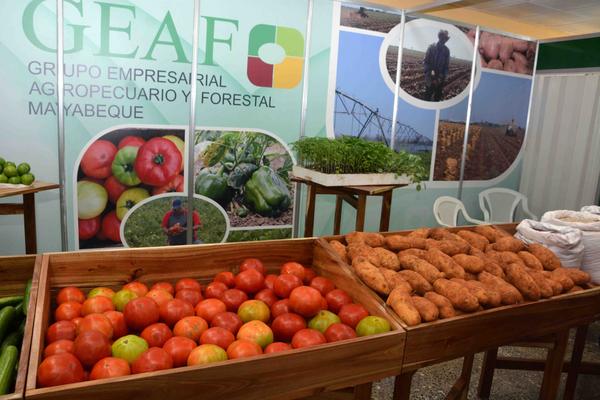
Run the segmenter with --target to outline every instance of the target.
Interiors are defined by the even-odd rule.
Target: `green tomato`
[[[243,322],[249,322],[254,320],[258,320],[263,322],[267,322],[270,317],[270,310],[266,303],[262,301],[258,300],[247,300],[240,305],[238,309],[238,315]]]
[[[20,177],[16,176],[12,177],[11,176],[8,180],[8,183],[13,184],[21,184],[21,180]]]
[[[182,161],[181,170],[182,172],[184,168],[185,158],[185,145],[183,140],[178,137],[174,135],[167,135],[162,137],[174,143],[180,152],[181,153]]]
[[[138,336],[134,335],[126,335],[116,340],[112,345],[112,356],[123,359],[132,364],[142,353],[148,349],[148,343],[142,338]]]
[[[21,183],[26,185],[30,185],[35,181],[35,177],[34,175],[30,173],[26,173],[20,177],[21,179]]]
[[[358,323],[356,327],[356,332],[358,336],[366,336],[388,332],[391,328],[389,322],[384,318],[379,317],[375,316],[367,316]]]
[[[308,327],[319,331],[322,333],[324,333],[330,325],[341,322],[340,318],[335,314],[329,311],[325,310],[321,310],[318,314],[309,321]]]
[[[9,178],[18,176],[18,172],[15,166],[13,165],[6,164],[3,170],[3,174],[7,176]]]
[[[27,173],[31,170],[30,165],[27,163],[22,163],[18,165],[17,170],[19,174],[19,175],[23,175]]]
[[[122,220],[129,210],[132,208],[138,203],[150,196],[149,192],[145,189],[141,188],[132,188],[124,191],[118,199],[116,205],[116,214],[118,219]]]
[[[106,190],[103,186],[91,181],[79,181],[77,185],[78,219],[91,219],[97,217],[105,210],[108,200],[108,195]]]
[[[228,359],[227,353],[220,347],[214,344],[203,344],[193,349],[188,358],[188,366],[195,365],[201,365],[216,362],[224,361]]]
[[[113,304],[118,311],[122,312],[129,301],[138,297],[137,294],[130,290],[124,289],[115,293],[112,299]]]
[[[129,186],[134,186],[139,185],[141,181],[136,173],[134,169],[134,165],[139,148],[132,146],[125,146],[118,151],[113,160],[111,168],[113,174],[118,181],[124,185]]]
[[[8,178],[5,174],[1,173],[0,176],[0,183],[8,183]]]

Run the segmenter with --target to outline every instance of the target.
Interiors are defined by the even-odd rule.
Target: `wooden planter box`
[[[42,258],[36,318],[25,397],[34,399],[61,398],[161,399],[176,398],[180,400],[201,398],[206,399],[292,399],[357,385],[400,373],[405,342],[405,331],[375,297],[346,270],[340,268],[334,260],[329,245],[319,239],[298,239],[292,240],[237,243],[215,245],[90,251],[91,252],[45,254]],[[218,271],[235,271],[241,260],[248,257],[260,258],[269,271],[275,272],[283,262],[294,260],[313,267],[317,273],[329,278],[367,308],[370,313],[388,318],[394,329],[389,333],[323,345],[316,347],[218,363],[206,366],[187,367],[47,388],[36,389],[37,370],[44,348],[44,334],[49,323],[51,305],[58,289],[72,285],[86,289],[98,286],[117,288],[133,280],[149,283],[165,280],[173,282],[182,277],[192,277],[208,283]]]
[[[348,174],[329,174],[301,167],[297,165],[293,167],[292,174],[296,177],[320,184],[320,185],[332,187],[349,186],[389,185],[407,185],[412,183],[406,175],[399,176],[393,173]]]
[[[41,262],[41,256],[27,255],[28,256],[0,257],[0,297],[19,295],[23,294],[28,280],[32,278],[32,284],[24,334],[20,351],[17,375],[14,393],[0,396],[0,400],[4,400],[23,399],[28,367],[31,346],[36,303],[39,273],[39,269]]]

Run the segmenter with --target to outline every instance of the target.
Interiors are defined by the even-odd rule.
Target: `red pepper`
[[[150,140],[140,147],[137,156],[134,167],[136,173],[143,183],[157,187],[164,186],[179,173],[182,161],[181,154],[176,145],[167,139],[157,137]]]

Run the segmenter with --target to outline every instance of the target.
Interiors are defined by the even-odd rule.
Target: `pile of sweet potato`
[[[378,233],[353,232],[345,236],[345,243],[335,240],[329,242],[341,259],[352,266],[357,276],[372,289],[387,298],[387,303],[408,326],[501,306],[549,298],[562,293],[580,291],[590,282],[590,275],[577,268],[563,268],[559,260],[550,250],[539,244],[526,245],[503,230],[494,226],[483,225],[475,227],[474,231],[464,230],[453,233],[443,228],[420,228],[407,235],[392,235],[385,237]]]
[[[524,74],[532,74],[534,60],[535,56],[536,46],[534,42],[527,41],[482,31],[480,35],[479,46],[479,52],[481,56],[482,67],[499,70]],[[468,33],[469,38],[474,42],[475,34],[475,30],[470,30]]]

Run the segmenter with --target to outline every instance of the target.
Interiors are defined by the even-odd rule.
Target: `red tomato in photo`
[[[305,285],[309,285],[312,280],[317,276],[316,272],[311,268],[309,268],[305,267],[305,273],[304,277],[303,282]]]
[[[274,303],[271,307],[271,314],[272,318],[275,318],[282,314],[291,312],[291,310],[289,304],[289,299],[282,299]]]
[[[144,296],[150,298],[155,301],[155,302],[159,307],[167,303],[173,299],[173,295],[167,291],[166,291],[162,289],[152,289]]]
[[[70,286],[72,287],[66,287],[60,290],[57,296],[56,300],[58,305],[70,301],[78,302],[79,303],[83,303],[86,298],[84,293],[80,289]]]
[[[290,344],[281,342],[275,342],[270,344],[265,348],[264,353],[265,354],[267,354],[279,352],[283,351],[292,350],[292,346]]]
[[[93,238],[99,232],[101,227],[101,223],[100,216],[96,216],[95,218],[87,219],[78,219],[78,232],[80,240],[87,240]]]
[[[254,297],[255,300],[259,300],[262,301],[269,306],[269,308],[276,302],[279,300],[276,295],[275,295],[271,289],[265,288],[257,293]]]
[[[280,273],[281,275],[286,274],[290,274],[295,275],[302,280],[304,279],[305,275],[305,267],[300,264],[296,262],[287,262],[282,265]]]
[[[336,288],[334,283],[330,280],[324,277],[319,276],[315,276],[310,283],[310,287],[312,287],[316,289],[320,292],[322,296],[326,296],[327,294],[328,293]]]
[[[243,322],[239,316],[235,313],[231,312],[223,312],[216,315],[212,318],[211,325],[213,327],[220,327],[229,330],[232,334],[236,335],[239,330],[243,324]]]
[[[166,324],[162,323],[156,323],[146,327],[141,333],[140,336],[147,342],[149,347],[163,347],[167,340],[173,337],[173,333]]]
[[[228,289],[227,285],[221,282],[211,282],[206,286],[205,291],[205,297],[208,298],[215,298],[220,299],[224,293]]]
[[[224,302],[218,299],[211,298],[203,300],[195,306],[195,311],[196,315],[202,318],[208,322],[212,324],[212,319],[218,314],[222,313],[226,311],[226,306]]]
[[[258,259],[254,258],[248,258],[244,260],[243,260],[241,264],[240,265],[239,271],[242,272],[249,269],[254,269],[264,275],[266,271],[264,266],[262,262]]]
[[[257,343],[247,340],[240,339],[233,342],[227,349],[227,354],[229,359],[241,358],[254,356],[262,354],[262,348]]]
[[[235,286],[235,282],[234,275],[232,272],[228,271],[223,271],[225,272],[221,272],[216,275],[213,281],[216,282],[220,282],[224,284],[229,288],[234,288]]]
[[[355,331],[352,327],[342,323],[333,323],[325,330],[324,335],[328,342],[332,342],[350,339],[358,337]]]
[[[142,138],[138,136],[129,135],[120,140],[118,144],[118,149],[120,149],[127,146],[137,147],[138,148],[142,146],[145,142],[146,141]]]
[[[106,339],[111,339],[113,336],[113,328],[111,323],[107,316],[99,313],[100,314],[90,314],[84,317],[80,323],[77,330],[77,334],[80,335],[85,332],[90,331],[96,331],[102,334],[108,338]]]
[[[173,329],[173,333],[177,336],[181,336],[186,337],[193,340],[198,343],[203,332],[207,330],[208,326],[207,322],[203,318],[196,316],[189,316],[185,317],[176,323]]]
[[[151,290],[155,289],[159,290],[163,290],[167,292],[172,295],[176,292],[172,284],[168,282],[159,282],[154,284],[151,288]]]
[[[108,177],[112,174],[112,163],[118,149],[114,144],[106,140],[97,140],[88,147],[81,160],[80,165],[83,172],[87,177],[100,179],[104,179]]]
[[[91,371],[89,375],[89,379],[92,380],[102,379],[129,375],[131,374],[130,367],[128,362],[122,359],[114,357],[107,357],[98,361],[94,366]]]
[[[238,289],[227,289],[222,295],[219,299],[224,302],[228,311],[236,312],[241,304],[249,299],[246,293]]]
[[[63,340],[58,340],[46,346],[44,350],[44,358],[52,355],[66,353],[73,353],[74,349],[74,342],[70,340],[61,339]]]
[[[269,274],[267,275],[266,276],[264,282],[266,288],[273,290],[274,284],[275,279],[276,281],[277,275],[273,274]]]
[[[76,336],[76,327],[74,323],[70,321],[59,321],[49,326],[46,332],[46,343],[49,344],[55,341],[63,339],[70,340],[74,340]]]
[[[166,193],[170,193],[183,192],[184,190],[184,177],[181,175],[177,175],[174,177],[164,185],[159,187],[155,187],[152,191],[152,195],[154,196]]]
[[[84,301],[83,305],[81,309],[81,315],[85,317],[90,314],[101,313],[108,311],[114,310],[114,306],[111,299],[107,297],[103,296],[95,296]]]
[[[111,241],[115,243],[121,243],[120,228],[120,224],[121,222],[118,218],[115,211],[111,211],[105,215],[102,220],[102,227],[100,232],[102,236]]]
[[[141,297],[145,296],[148,292],[148,287],[144,284],[138,281],[133,281],[124,285],[123,288],[125,290],[129,290],[137,295],[137,297]]]
[[[329,310],[337,314],[340,310],[343,305],[352,303],[352,298],[348,294],[348,293],[341,289],[334,289],[326,294],[325,298],[327,302]]]
[[[301,330],[306,328],[307,324],[304,318],[297,314],[291,313],[287,313],[280,315],[274,319],[271,325],[272,330],[276,340],[283,341],[290,341],[294,337],[295,333]]]
[[[322,297],[318,290],[308,286],[301,286],[292,290],[289,297],[291,310],[307,318],[316,315],[322,308]]]
[[[155,371],[168,369],[173,367],[173,362],[171,356],[164,349],[157,347],[152,347],[141,354],[131,365],[131,372],[135,374],[139,373]]]
[[[353,328],[356,328],[356,325],[365,317],[369,316],[369,313],[362,305],[351,303],[342,306],[338,314],[341,322]]]
[[[195,307],[203,298],[201,292],[195,290],[185,289],[181,289],[183,290],[178,290],[175,295],[175,298],[178,299],[185,301],[192,305],[192,307]]]
[[[141,332],[146,327],[159,321],[160,317],[159,307],[153,299],[149,297],[141,297],[130,300],[126,305],[123,312],[127,326],[133,331]]]
[[[115,340],[119,338],[128,334],[128,330],[123,313],[118,311],[107,311],[102,313],[107,317],[111,324],[113,329],[113,333],[112,338]]]
[[[116,204],[118,199],[124,191],[128,189],[128,187],[117,180],[115,176],[110,176],[103,184],[108,194],[109,201],[114,204]]]
[[[313,346],[326,343],[327,342],[325,336],[320,332],[316,330],[312,329],[303,329],[295,333],[291,343],[294,349]]]
[[[183,278],[176,282],[175,289],[175,291],[179,291],[185,289],[194,290],[200,292],[201,292],[201,286],[199,282],[197,280],[189,278]]]
[[[154,137],[140,147],[134,164],[134,168],[137,175],[144,184],[152,186],[163,186],[180,172],[182,161],[182,157],[180,151],[174,143],[167,139],[158,137]]]
[[[226,329],[221,327],[211,327],[202,333],[200,340],[200,344],[214,344],[226,350],[230,344],[234,342],[235,340],[233,333]]]
[[[302,286],[302,280],[295,275],[289,274],[284,274],[277,277],[274,282],[273,286],[273,290],[274,294],[281,298],[285,298],[289,297],[290,293],[296,288]]]
[[[174,299],[160,306],[160,318],[168,325],[172,327],[181,319],[185,317],[194,315],[194,307],[187,302],[179,299]]]
[[[248,269],[241,272],[235,276],[235,280],[236,288],[245,292],[249,294],[253,294],[258,292],[264,288],[264,278],[262,274],[258,271],[254,269]]]
[[[80,333],[74,341],[74,349],[73,353],[80,361],[84,367],[91,368],[98,361],[103,358],[112,356],[111,345],[107,337],[100,332],[92,330],[93,331],[85,331]]]
[[[84,370],[79,360],[72,353],[63,353],[49,356],[42,361],[38,368],[37,375],[37,387],[48,387],[80,382],[84,380]]]
[[[66,320],[73,320],[73,319],[81,316],[82,303],[77,302],[69,301],[59,305],[55,311],[55,321]]]
[[[187,365],[187,360],[191,351],[198,345],[194,341],[186,337],[174,336],[165,342],[163,349],[171,356],[173,363],[173,367],[179,367]]]

